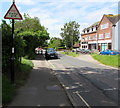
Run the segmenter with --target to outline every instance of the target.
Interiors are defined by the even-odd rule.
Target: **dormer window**
[[[93,28],[92,26],[92,30],[93,32]]]
[[[87,34],[89,31],[89,29],[87,29]]]
[[[98,26],[96,26],[96,31],[98,28]]]

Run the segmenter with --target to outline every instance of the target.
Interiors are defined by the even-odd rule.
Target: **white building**
[[[119,16],[114,23],[112,28],[112,32],[113,38],[112,37],[113,47],[112,45],[113,50],[119,50],[120,52],[120,16]]]

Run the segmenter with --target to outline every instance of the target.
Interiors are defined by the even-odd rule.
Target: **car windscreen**
[[[47,52],[55,52],[55,50],[53,49],[47,49]]]

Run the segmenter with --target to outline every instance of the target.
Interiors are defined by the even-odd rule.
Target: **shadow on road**
[[[88,85],[88,88],[90,84],[92,85],[99,90],[107,97],[113,101],[117,104],[120,103],[119,99],[118,98],[118,79],[119,81],[118,70],[116,69],[106,69],[96,68],[88,67],[74,68],[69,67],[64,70],[55,70],[57,75],[61,76],[62,78],[67,80],[69,87],[69,89],[71,89],[75,92],[80,86],[81,88],[79,89],[84,92],[87,90],[83,88],[85,87],[81,87],[82,86],[83,86],[81,82],[81,79],[85,79],[86,83],[84,81],[86,88]]]

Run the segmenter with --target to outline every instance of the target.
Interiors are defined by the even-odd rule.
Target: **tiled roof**
[[[111,23],[116,24],[120,19],[120,14],[116,15],[105,15],[110,21]]]
[[[80,47],[80,43],[75,43],[73,47]]]
[[[99,26],[97,25],[101,22],[99,21],[97,22],[96,22],[89,27],[88,28],[95,26]]]
[[[101,22],[99,21],[97,22],[96,22],[90,26],[84,29],[83,30],[83,31],[93,27],[98,26],[98,24]]]

